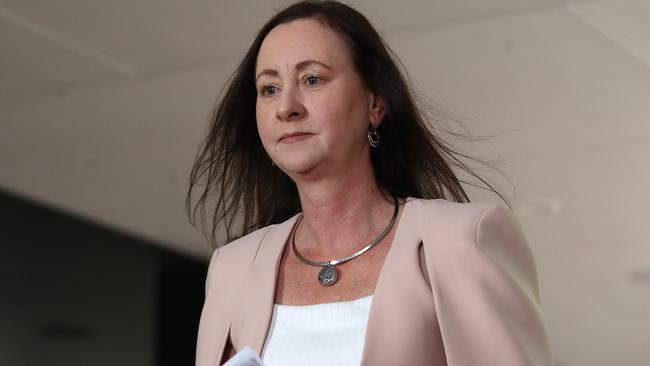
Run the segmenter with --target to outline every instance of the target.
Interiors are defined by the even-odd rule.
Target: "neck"
[[[302,254],[314,260],[329,260],[335,257],[348,255],[364,246],[378,236],[390,221],[394,208],[394,203],[390,197],[384,197],[375,180],[373,174],[365,174],[361,171],[347,170],[352,173],[345,175],[337,175],[336,179],[326,180],[319,180],[318,184],[299,184],[298,188],[304,216],[295,239]]]

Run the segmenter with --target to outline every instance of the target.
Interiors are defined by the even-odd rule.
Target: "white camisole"
[[[359,366],[364,344],[369,312],[373,295],[365,297],[349,301],[307,305],[287,305],[275,304],[268,336],[263,349],[262,358],[265,366],[291,366],[295,365],[328,366],[335,365],[348,366]]]

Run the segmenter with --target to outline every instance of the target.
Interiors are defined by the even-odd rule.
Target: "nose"
[[[278,104],[276,113],[278,120],[288,122],[300,120],[304,118],[306,111],[306,109],[297,96],[294,88],[287,88],[282,93]]]

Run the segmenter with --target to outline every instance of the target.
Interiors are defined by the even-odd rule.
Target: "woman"
[[[470,203],[451,167],[452,163],[474,174],[456,159],[456,153],[432,135],[413,102],[403,78],[378,34],[361,14],[342,3],[306,1],[289,6],[270,20],[261,30],[231,80],[215,112],[209,134],[193,170],[188,205],[197,183],[205,184],[193,215],[206,212],[213,192],[217,193],[212,230],[213,239],[217,224],[224,224],[230,237],[237,218],[242,218],[240,238],[214,251],[206,280],[206,297],[198,337],[196,365],[220,365],[246,345],[256,351],[267,365],[552,365],[552,358],[548,338],[538,304],[538,284],[532,256],[516,220],[506,207]]]

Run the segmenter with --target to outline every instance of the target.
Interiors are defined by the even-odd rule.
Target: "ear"
[[[373,121],[376,126],[379,126],[385,118],[387,111],[387,105],[384,97],[373,93],[369,93],[369,111],[370,121]]]

